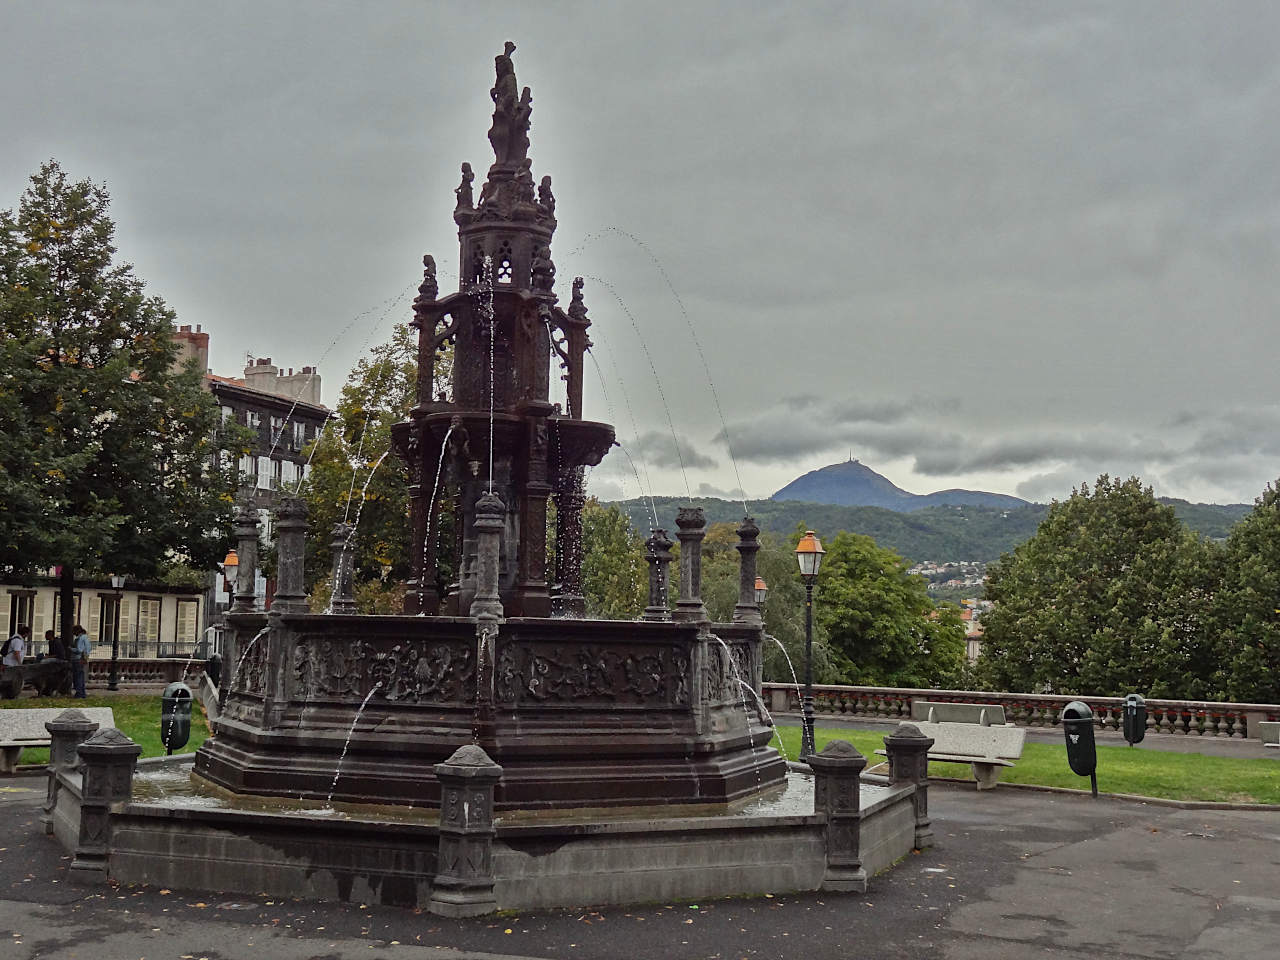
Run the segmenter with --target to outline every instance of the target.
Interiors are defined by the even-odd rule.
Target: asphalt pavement
[[[269,960],[344,960],[348,958],[734,958],[1024,960],[1029,957],[1275,960],[1280,935],[1280,812],[1232,810],[1195,811],[1082,796],[998,789],[979,794],[969,785],[933,785],[929,793],[937,845],[875,878],[865,895],[810,894],[506,914],[473,920],[445,920],[423,912],[365,904],[324,903],[209,891],[77,885],[67,879],[68,856],[37,824],[43,777],[0,778],[0,957],[69,960],[124,960],[262,958]]]

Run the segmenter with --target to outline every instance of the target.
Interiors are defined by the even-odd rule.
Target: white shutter
[[[51,615],[52,594],[39,590],[33,599],[32,640],[33,647],[36,642],[42,642],[44,631],[52,625],[45,623]]]
[[[124,652],[132,649],[131,644],[133,639],[131,628],[133,599],[126,595],[120,602],[120,614],[119,641],[122,656],[130,656],[134,654]]]
[[[9,626],[9,618],[11,599],[10,595],[6,594],[0,596],[0,642],[8,639],[10,635]]]
[[[99,638],[100,615],[101,609],[101,601],[98,594],[93,594],[89,596],[89,622],[87,626],[89,636],[91,640],[96,642]]]
[[[188,646],[194,644],[196,638],[198,602],[192,601],[179,601],[177,609],[176,639],[181,646]]]

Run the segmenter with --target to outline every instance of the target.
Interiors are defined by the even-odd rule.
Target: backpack
[[[0,645],[0,658],[8,655],[10,649],[12,638],[9,638],[4,641],[3,645]]]

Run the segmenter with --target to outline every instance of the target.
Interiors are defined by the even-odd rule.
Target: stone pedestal
[[[913,724],[901,722],[892,735],[883,738],[890,768],[890,783],[912,783],[916,785],[914,802],[916,822],[914,845],[915,849],[924,849],[932,845],[933,837],[928,810],[928,751],[935,741],[924,734]]]
[[[808,757],[807,762],[815,774],[815,813],[826,815],[826,867],[820,889],[840,892],[865,891],[867,887],[867,874],[862,864],[860,848],[860,776],[868,761],[847,741],[835,740],[828,743],[821,752]]]
[[[740,555],[740,571],[739,598],[733,613],[733,620],[753,624],[761,624],[761,613],[755,597],[755,585],[757,577],[757,554],[760,548],[759,539],[760,530],[752,518],[746,516],[737,531],[739,538],[736,548]]]
[[[677,537],[680,543],[679,567],[680,571],[679,597],[674,615],[675,620],[689,622],[706,622],[709,618],[701,597],[701,545],[705,535],[705,516],[702,508],[687,508],[681,507],[677,516]]]
[[[53,833],[53,812],[56,806],[59,786],[57,773],[72,770],[80,763],[77,748],[99,728],[99,724],[89,718],[79,710],[69,709],[44,724],[51,737],[50,758],[48,769],[47,796],[39,819],[47,835]]]
[[[308,527],[306,503],[300,498],[287,496],[282,498],[276,513],[277,553],[277,585],[271,608],[273,613],[308,613],[304,576],[305,540]]]
[[[498,906],[495,898],[492,849],[496,831],[493,824],[494,792],[503,772],[478,745],[469,744],[460,748],[445,762],[434,767],[441,789],[441,804],[437,871],[428,907],[431,913],[451,917],[471,917],[493,912]]]
[[[234,519],[233,533],[237,542],[237,556],[238,560],[235,593],[229,613],[253,613],[256,609],[256,584],[259,519],[255,510],[247,504],[242,504],[237,510]]]
[[[331,542],[332,556],[332,593],[328,612],[332,614],[353,614],[357,612],[353,592],[353,576],[354,550],[351,542],[356,528],[352,524],[340,522],[334,525]]]
[[[116,728],[108,728],[98,732],[78,746],[78,754],[83,766],[82,794],[79,831],[73,860],[69,869],[70,876],[82,882],[93,883],[106,881],[111,837],[111,806],[132,799],[132,781],[141,748]]]
[[[664,621],[672,619],[669,608],[669,565],[673,557],[671,550],[673,544],[664,530],[653,527],[650,538],[645,542],[646,552],[646,559],[649,569],[649,580],[648,603],[642,614],[642,619],[653,621]]]
[[[499,589],[501,550],[501,537],[505,523],[506,509],[501,499],[491,492],[485,492],[476,501],[474,527],[477,539],[476,568],[475,577],[476,591],[469,609],[469,615],[478,620],[496,622],[502,619],[504,611]]]

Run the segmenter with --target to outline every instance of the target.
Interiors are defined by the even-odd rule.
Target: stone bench
[[[920,701],[911,701],[911,722],[946,722],[978,724],[983,726],[1006,725],[1004,707],[999,705]]]
[[[1280,721],[1262,721],[1258,723],[1258,735],[1264,747],[1271,748],[1280,748]]]
[[[1002,767],[1010,767],[1021,757],[1026,735],[1025,729],[1011,725],[987,726],[969,722],[923,722],[913,723],[925,735],[935,741],[928,753],[928,761],[970,763],[979,791],[996,787]],[[886,751],[877,749],[876,754],[886,755]]]
[[[44,724],[62,714],[66,708],[31,708],[27,709],[0,709],[0,773],[11,773],[15,771],[24,748],[46,748],[50,746],[50,735]],[[99,725],[101,730],[114,726],[113,710],[108,707],[84,707],[79,711]]]

